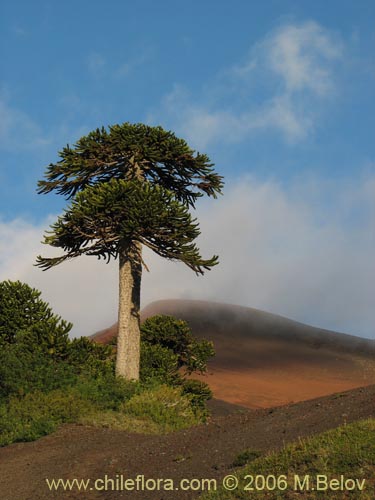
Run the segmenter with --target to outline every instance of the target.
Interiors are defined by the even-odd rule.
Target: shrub
[[[189,346],[186,356],[186,371],[189,375],[194,372],[205,373],[207,370],[207,361],[216,354],[213,347],[213,342],[209,341],[205,339],[198,341],[193,336],[193,340]]]
[[[105,345],[94,342],[86,337],[80,337],[69,341],[68,345],[66,362],[76,367],[77,371],[87,375],[96,376],[114,373],[114,366],[115,352],[112,346]]]
[[[49,305],[40,298],[41,293],[28,285],[20,282],[2,281],[0,285],[0,400],[5,399],[12,395],[23,395],[36,390],[44,392],[69,387],[76,383],[78,375],[83,374],[95,377],[114,371],[113,360],[113,348],[94,343],[86,338],[70,340],[68,335],[72,325],[53,313]]]
[[[177,356],[178,368],[183,368],[188,374],[197,371],[202,372],[206,371],[207,360],[214,355],[213,343],[206,340],[199,340],[191,334],[191,330],[186,321],[180,320],[168,315],[157,315],[145,320],[141,327],[141,335],[142,341],[152,345],[159,345],[171,351]]]
[[[28,348],[29,344],[21,341],[13,344],[5,345],[0,351],[0,400],[13,395],[24,395],[35,390],[43,392],[75,386],[80,379],[80,386],[90,387],[90,391],[97,394],[98,398],[102,401],[113,396],[114,400],[113,405],[117,405],[117,392],[122,385],[122,381],[115,381],[113,360],[111,348],[92,343],[89,339],[75,339],[68,343],[68,354],[65,360],[57,359],[46,354],[35,346],[33,352]],[[104,389],[106,383],[108,387]]]
[[[190,398],[182,393],[181,388],[175,387],[170,387],[166,385],[162,385],[157,388],[147,390],[133,397],[121,406],[120,410],[126,414],[136,418],[149,420],[158,424],[163,432],[189,427],[200,422],[200,416],[193,411]]]
[[[154,344],[150,344],[147,342],[141,342],[140,380],[144,382],[148,382],[151,380],[158,380],[160,383],[173,384],[180,378],[178,372],[178,355],[171,350],[160,345]]]
[[[203,382],[185,379],[184,375],[194,372],[205,372],[207,365],[207,360],[214,355],[213,343],[206,340],[199,340],[193,336],[187,322],[165,315],[158,315],[147,319],[141,326],[141,381],[156,379],[171,386],[179,386],[183,394],[189,396],[193,409],[199,413],[207,415],[206,401],[212,397],[212,393],[208,385]]]
[[[181,386],[182,388],[182,394],[189,396],[193,407],[203,411],[206,409],[206,404],[207,400],[211,399],[213,395],[211,390],[207,384],[203,382],[196,380],[188,379],[183,381]]]
[[[128,381],[122,378],[117,377],[112,373],[106,373],[95,378],[83,375],[78,380],[74,388],[81,397],[95,405],[99,409],[106,409],[117,410],[121,404],[140,392],[141,388],[140,382]]]
[[[66,422],[74,422],[83,414],[88,413],[92,410],[91,405],[76,393],[58,390],[45,394],[41,392],[36,392],[29,394],[22,398],[11,397],[7,405],[0,406],[0,426],[1,430],[0,439],[0,445],[2,446],[19,441],[29,441],[34,440],[55,430],[59,424]]]
[[[21,396],[36,390],[44,392],[48,392],[55,389],[64,388],[71,386],[76,382],[77,377],[75,368],[67,363],[61,362],[57,362],[53,359],[37,349],[32,353],[24,347],[23,343],[5,345],[0,351],[0,399],[5,399],[12,395],[16,395]]]
[[[4,345],[16,342],[21,335],[25,347],[33,351],[35,344],[46,353],[57,358],[65,356],[68,342],[68,334],[72,327],[72,324],[62,320],[60,316],[55,315],[49,305],[40,298],[41,292],[19,281],[14,282],[10,281],[4,281],[0,283],[0,345]]]

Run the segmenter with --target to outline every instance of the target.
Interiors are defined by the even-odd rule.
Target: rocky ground
[[[117,499],[168,500],[197,498],[197,492],[169,491],[139,492],[134,491],[114,492],[82,491],[51,492],[46,485],[45,478],[69,478],[90,479],[104,478],[105,474],[112,478],[121,475],[127,478],[134,478],[138,475],[143,475],[147,478],[172,478],[177,485],[181,478],[221,478],[232,471],[232,462],[243,449],[259,450],[263,453],[280,448],[286,443],[362,418],[375,417],[375,386],[369,386],[321,398],[269,409],[247,410],[218,401],[212,403],[213,416],[207,424],[186,430],[162,436],[148,436],[107,429],[70,425],[63,426],[55,433],[31,443],[19,443],[0,449],[0,491],[2,500],[94,499]]]

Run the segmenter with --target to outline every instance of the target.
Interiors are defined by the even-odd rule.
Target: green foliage
[[[171,350],[157,344],[151,344],[143,341],[141,344],[140,371],[140,377],[141,381],[146,382],[153,380],[157,380],[162,383],[171,384],[175,383],[180,378],[178,374],[178,355]]]
[[[69,332],[72,328],[72,324],[62,320],[60,316],[55,315],[49,305],[40,298],[41,292],[19,281],[14,282],[10,281],[4,281],[0,283],[0,346],[7,344],[16,342],[19,336],[24,336],[23,341],[26,347],[25,337],[28,337],[30,346],[37,344],[44,352],[56,357],[63,357],[66,352],[66,345]]]
[[[156,382],[165,380],[166,371],[161,368],[163,364],[159,358],[159,367],[156,368],[155,360],[150,351],[155,352],[173,359],[176,367],[176,356],[167,349],[157,346],[146,345],[150,356],[150,366],[153,371],[148,374],[145,385],[115,377],[113,363],[103,360],[106,366],[105,370],[93,370],[90,350],[85,364],[79,367],[68,362],[69,358],[57,361],[45,355],[37,349],[33,352],[23,349],[22,344],[11,344],[0,352],[0,446],[19,441],[30,441],[54,431],[62,422],[79,422],[94,425],[105,426],[137,432],[155,433],[166,432],[196,424],[204,419],[205,413],[202,407],[198,409],[194,400],[183,387],[158,386]],[[74,346],[85,346],[86,342],[76,342]],[[74,360],[85,356],[80,351]],[[99,362],[94,357],[95,365]]]
[[[212,397],[212,392],[206,383],[195,380],[185,379],[184,375],[196,372],[206,372],[208,359],[214,355],[213,343],[206,340],[199,340],[193,336],[190,328],[187,322],[167,315],[156,315],[145,320],[141,326],[141,381],[156,379],[173,386],[180,386],[183,394],[188,395],[195,410],[207,414],[205,402]]]
[[[5,399],[12,395],[23,395],[35,391],[48,392],[55,389],[63,389],[76,385],[79,380],[92,380],[92,384],[103,385],[107,384],[108,399],[112,388],[111,382],[115,381],[113,360],[102,357],[108,350],[104,349],[105,346],[95,345],[93,350],[90,340],[84,339],[81,343],[79,338],[68,345],[69,356],[64,360],[57,360],[36,348],[31,352],[22,342],[5,346],[0,351],[0,399]],[[85,353],[85,347],[87,347],[87,353]],[[82,362],[78,363],[79,358]]]
[[[70,206],[51,228],[45,238],[44,243],[63,249],[66,253],[60,257],[52,258],[37,257],[37,265],[44,269],[48,269],[68,259],[85,254],[107,259],[118,257],[126,241],[130,246],[134,241],[145,245],[162,257],[183,262],[197,273],[201,273],[218,263],[216,256],[209,260],[203,260],[194,242],[200,233],[196,220],[191,217],[187,207],[176,199],[172,192],[159,185],[155,185],[136,179],[131,181],[114,178],[107,182],[87,187],[77,194]]]
[[[89,185],[107,182],[112,178],[131,179],[142,177],[148,182],[159,185],[174,192],[178,201],[194,206],[195,200],[204,194],[215,197],[222,189],[222,178],[213,171],[213,165],[206,155],[195,153],[183,139],[178,138],[172,133],[161,128],[138,124],[124,123],[120,125],[110,126],[108,132],[104,127],[96,129],[80,139],[73,147],[68,145],[59,153],[60,159],[57,163],[48,165],[44,180],[38,183],[40,193],[48,193],[52,191],[70,197]]]
[[[5,399],[13,395],[19,395],[21,396],[36,390],[46,392],[56,389],[68,387],[74,384],[77,379],[77,370],[71,365],[65,362],[58,362],[46,355],[41,350],[35,349],[33,352],[25,348],[23,343],[6,345],[0,350],[0,400]]]
[[[77,394],[59,390],[55,390],[46,394],[38,391],[28,394],[23,398],[12,397],[7,405],[0,405],[0,447],[14,442],[21,441],[31,441],[36,439],[55,430],[59,424],[66,422],[76,422],[80,415],[87,413],[91,410],[90,404],[78,396]]]
[[[186,352],[191,342],[192,338],[191,330],[187,322],[174,318],[176,317],[165,315],[155,315],[145,320],[141,326],[141,337],[143,341],[153,345],[159,345],[172,351],[178,356],[178,365],[180,367],[186,364]]]
[[[0,399],[5,399],[13,395],[22,395],[35,391],[49,392],[55,389],[61,389],[74,385],[79,375],[83,373],[94,377],[108,373],[113,373],[113,348],[95,343],[86,338],[70,340],[68,334],[72,326],[53,313],[49,305],[40,298],[41,292],[26,284],[19,282],[4,281],[0,283]]]
[[[75,391],[85,400],[90,402],[98,409],[118,410],[121,404],[140,392],[142,389],[141,385],[137,382],[124,380],[122,377],[116,377],[114,373],[107,372],[94,378],[89,376],[84,376],[79,377],[74,387]]]
[[[186,371],[190,374],[196,372],[205,373],[207,370],[207,361],[216,354],[213,346],[213,342],[203,339],[199,341],[195,339],[191,343],[187,352],[186,367]]]
[[[113,373],[115,352],[112,346],[100,344],[92,341],[86,337],[80,337],[69,341],[67,349],[67,355],[66,359],[67,363],[77,368],[77,370],[81,373],[89,374],[93,376]]]
[[[200,412],[201,411],[207,414],[206,405],[207,400],[211,399],[213,395],[212,391],[206,383],[196,380],[191,379],[187,379],[182,381],[181,388],[182,386],[182,394],[190,395],[189,396],[192,404],[194,408],[198,408]]]
[[[120,410],[130,416],[154,422],[160,426],[163,431],[168,431],[180,429],[199,423],[199,417],[193,410],[190,398],[182,393],[181,389],[177,387],[170,387],[166,385],[161,385],[160,387],[144,391],[140,394],[133,397],[122,405]]]
[[[151,318],[147,323],[141,352],[142,366],[141,373],[142,383],[130,382],[115,376],[114,364],[115,348],[95,343],[86,338],[69,340],[65,322],[53,314],[49,306],[40,299],[40,292],[20,283],[3,282],[4,296],[2,311],[2,342],[0,352],[0,446],[13,442],[32,440],[51,432],[64,422],[82,422],[141,432],[165,432],[189,426],[204,420],[206,413],[204,403],[211,393],[206,384],[182,378],[181,369],[188,373],[193,366],[193,355],[197,357],[196,365],[205,368],[206,355],[199,356],[201,342],[193,337],[186,323],[170,317]],[[9,313],[13,310],[20,323],[20,330],[10,332],[10,328],[16,328]]]
[[[102,127],[81,138],[73,147],[68,146],[59,153],[61,160],[57,163],[49,165],[44,179],[38,183],[40,194],[54,191],[73,199],[72,204],[50,229],[43,242],[63,249],[66,254],[56,258],[37,257],[37,265],[44,269],[48,269],[66,260],[84,254],[109,259],[118,257],[125,247],[130,250],[135,242],[145,245],[161,256],[183,262],[197,273],[202,273],[217,264],[217,255],[208,260],[202,259],[194,241],[200,233],[198,225],[188,210],[202,194],[215,197],[223,189],[222,177],[215,173],[208,157],[191,150],[186,142],[161,128],[138,124],[125,123],[109,127],[109,132]]]
[[[241,467],[247,464],[260,457],[262,453],[260,451],[256,450],[247,449],[240,453],[233,462],[232,465],[234,467]]]
[[[223,189],[222,177],[215,173],[208,157],[191,150],[186,142],[161,128],[138,124],[126,123],[110,127],[108,132],[102,127],[81,138],[73,147],[68,146],[59,153],[61,160],[57,163],[49,165],[44,179],[38,183],[40,194],[55,191],[73,199],[72,204],[52,227],[52,231],[45,237],[45,243],[63,249],[66,255],[56,258],[46,258],[38,257],[37,264],[45,270],[63,261],[84,254],[107,258],[117,258],[125,242],[127,247],[136,241],[147,246],[164,258],[181,260],[199,274],[217,264],[217,257],[207,260],[202,259],[196,246],[193,242],[200,233],[197,224],[188,211],[198,198],[204,194],[215,197]]]
[[[7,345],[0,352],[0,399],[5,400],[13,395],[24,395],[36,391],[47,392],[57,389],[64,389],[77,385],[79,381],[90,380],[90,385],[100,386],[106,394],[105,399],[114,398],[113,404],[115,405],[116,398],[114,386],[111,382],[115,380],[113,361],[94,356],[92,352],[88,353],[85,362],[79,365],[75,362],[71,363],[69,359],[61,360],[55,360],[38,349],[30,350],[26,348],[23,343]],[[80,356],[84,357],[81,346],[79,354],[74,356],[75,360]],[[70,355],[75,348],[69,346]],[[109,386],[104,390],[105,383]]]
[[[194,410],[189,397],[183,394],[180,388],[174,388],[164,385],[157,385],[148,389],[143,388],[137,383],[124,381],[108,375],[101,379],[80,379],[74,387],[55,390],[48,392],[35,391],[24,396],[11,396],[7,403],[0,404],[0,447],[18,441],[31,441],[54,431],[62,423],[75,422],[121,429],[138,432],[155,433],[169,432],[198,424],[205,415]]]
[[[143,434],[160,434],[165,432],[163,428],[158,424],[157,424],[150,419],[147,420],[128,415],[120,411],[106,410],[101,410],[99,411],[94,411],[80,417],[79,422],[84,425],[88,425],[96,427],[101,427]]]
[[[145,320],[141,327],[141,340],[152,345],[158,345],[170,350],[178,356],[178,369],[183,368],[188,373],[197,372],[205,372],[207,368],[207,361],[215,354],[212,342],[205,340],[199,340],[191,334],[191,330],[187,322],[167,315],[157,315]]]

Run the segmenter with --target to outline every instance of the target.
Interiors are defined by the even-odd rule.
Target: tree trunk
[[[141,255],[142,249],[142,244],[134,242],[131,250],[128,245],[124,247],[119,256],[119,303],[118,326],[116,369],[116,375],[123,377],[128,380],[139,380],[140,356],[140,294],[142,267]]]

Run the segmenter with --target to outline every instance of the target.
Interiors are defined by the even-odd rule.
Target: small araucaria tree
[[[45,258],[38,256],[37,265],[45,270],[72,258],[85,254],[104,258],[107,262],[112,258],[119,259],[119,316],[116,373],[128,379],[139,379],[140,337],[140,291],[142,267],[142,245],[147,246],[159,255],[168,259],[182,261],[199,275],[217,264],[217,256],[204,260],[194,242],[200,233],[198,223],[190,215],[189,208],[194,208],[196,200],[204,194],[215,197],[222,189],[222,179],[213,169],[213,165],[206,155],[197,153],[188,146],[186,142],[160,127],[125,123],[95,130],[81,138],[73,147],[67,146],[59,153],[60,161],[49,165],[44,179],[38,183],[39,193],[56,192],[71,200],[71,204],[52,226],[45,236],[44,243],[63,249],[65,253],[59,257]]]

